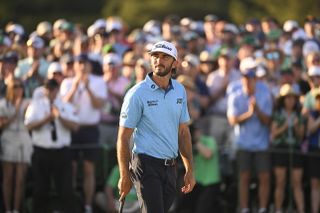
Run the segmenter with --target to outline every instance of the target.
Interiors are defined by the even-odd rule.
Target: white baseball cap
[[[31,46],[37,49],[39,49],[43,48],[45,44],[44,43],[43,39],[41,37],[37,36],[32,36],[32,38],[31,36],[27,42],[27,46]]]
[[[287,20],[283,25],[283,30],[286,32],[290,32],[294,29],[299,27],[299,25],[297,21],[293,20]]]
[[[54,73],[62,73],[62,67],[60,63],[58,62],[53,62],[49,65],[48,69],[47,74],[48,79],[51,79],[53,77]]]
[[[23,35],[25,31],[24,30],[23,26],[19,24],[12,24],[7,27],[6,28],[6,32],[10,33],[11,32],[12,32],[18,35]]]
[[[172,56],[176,61],[178,57],[177,52],[177,50],[175,46],[171,43],[166,41],[160,41],[156,43],[155,43],[152,48],[150,52],[150,54],[157,52],[161,52],[167,54],[171,56]]]
[[[311,77],[316,76],[320,76],[320,66],[313,66],[309,68],[308,71],[308,75]]]
[[[241,72],[246,72],[244,71],[255,69],[257,66],[256,60],[252,57],[245,57],[247,58],[243,58],[240,63],[240,66],[239,67]]]
[[[120,56],[114,53],[110,53],[106,54],[103,58],[103,64],[112,64],[116,66],[120,66],[122,64],[122,60],[121,60]]]
[[[320,49],[318,45],[315,41],[309,40],[310,41],[306,41],[303,46],[303,55],[306,56],[310,53],[315,52],[319,52]]]

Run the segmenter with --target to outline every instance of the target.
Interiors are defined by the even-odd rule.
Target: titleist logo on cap
[[[154,47],[157,48],[162,48],[166,49],[170,51],[172,51],[172,48],[169,47],[163,44],[158,44]]]

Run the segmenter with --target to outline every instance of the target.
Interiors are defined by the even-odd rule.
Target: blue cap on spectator
[[[250,78],[254,78],[256,75],[256,69],[257,65],[255,59],[251,57],[247,57],[247,58],[242,59],[239,66],[242,76]]]
[[[6,53],[3,57],[3,61],[7,63],[11,63],[14,64],[18,62],[19,58],[18,54],[17,53],[13,51],[10,51]]]
[[[84,53],[80,54],[74,57],[74,61],[79,62],[84,62],[89,61],[88,55],[86,54],[82,54]]]
[[[256,77],[256,73],[255,70],[257,69],[253,68],[255,69],[249,69],[241,72],[242,76],[249,78],[252,78]]]
[[[44,43],[43,39],[37,36],[32,36],[32,38],[31,36],[27,42],[27,46],[33,47],[34,48],[39,49],[43,48],[45,44]]]

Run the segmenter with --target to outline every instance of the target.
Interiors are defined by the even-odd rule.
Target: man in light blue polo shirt
[[[235,128],[235,141],[238,151],[238,157],[237,161],[239,169],[239,204],[241,209],[240,213],[249,213],[248,202],[249,197],[248,192],[251,172],[253,166],[257,174],[259,181],[259,204],[260,206],[259,213],[267,213],[267,208],[269,195],[270,173],[270,157],[267,151],[269,142],[269,125],[271,118],[273,106],[271,92],[267,89],[258,84],[255,74],[255,68],[254,64],[242,69],[241,88],[237,89],[228,96],[228,105],[227,114],[229,122]],[[256,63],[251,59],[243,59],[242,63]]]
[[[195,184],[192,161],[192,149],[190,133],[188,123],[190,119],[187,107],[187,101],[186,92],[183,86],[175,80],[171,79],[172,71],[177,65],[177,50],[173,44],[165,41],[160,41],[154,45],[150,52],[151,58],[152,72],[147,75],[146,79],[129,90],[125,97],[120,114],[119,131],[117,145],[117,154],[120,171],[120,178],[118,186],[121,200],[130,190],[132,183],[135,185],[142,213],[164,213],[168,211],[175,197],[176,181],[176,173],[175,160],[178,155],[179,150],[185,167],[184,185],[181,190],[185,193],[191,192]],[[134,144],[132,158],[130,153],[129,142],[132,135]]]

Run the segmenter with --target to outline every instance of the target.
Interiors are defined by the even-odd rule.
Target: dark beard
[[[156,75],[161,77],[165,77],[166,76],[171,72],[173,63],[173,61],[169,67],[164,67],[164,71],[162,72],[155,72]]]

